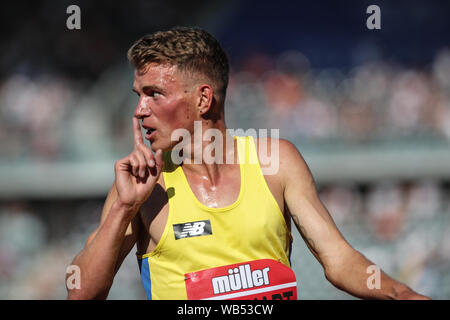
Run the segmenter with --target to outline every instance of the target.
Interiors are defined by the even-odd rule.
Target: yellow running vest
[[[220,298],[235,298],[242,295],[241,290],[256,294],[271,289],[283,289],[289,285],[279,282],[275,283],[269,279],[278,269],[268,264],[260,263],[267,261],[278,264],[283,268],[290,267],[289,257],[292,238],[286,224],[285,219],[275,199],[268,188],[259,164],[253,137],[235,137],[237,143],[241,180],[239,196],[233,204],[220,208],[210,208],[201,203],[196,197],[190,187],[181,166],[176,166],[170,163],[170,153],[165,155],[165,166],[163,174],[169,205],[168,219],[160,241],[152,252],[138,257],[142,280],[148,299],[201,299],[216,295]],[[202,286],[195,287],[204,274],[210,277]],[[212,291],[208,294],[202,289],[207,287]],[[292,288],[295,284],[290,277],[289,283]],[[278,276],[287,272],[277,271]]]

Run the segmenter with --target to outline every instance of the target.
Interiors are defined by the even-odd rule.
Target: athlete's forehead
[[[164,89],[168,90],[169,88],[178,87],[183,85],[183,79],[180,73],[175,65],[165,64],[151,63],[143,68],[139,69],[135,69],[134,76],[133,91],[139,92],[142,88],[147,87],[163,90]]]

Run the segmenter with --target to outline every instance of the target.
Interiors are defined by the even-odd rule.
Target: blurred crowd
[[[280,128],[280,136],[290,139],[298,145],[335,143],[368,145],[382,141],[450,141],[450,49],[443,49],[436,56],[432,64],[421,69],[404,68],[391,62],[371,61],[346,71],[336,69],[314,70],[304,55],[297,51],[285,52],[275,58],[260,54],[251,55],[232,70],[226,107],[226,120],[229,128]],[[2,162],[21,161],[71,161],[116,158],[131,151],[131,117],[138,98],[131,92],[132,74],[129,66],[115,66],[104,72],[94,83],[51,74],[30,75],[25,72],[12,74],[0,83],[0,158]],[[442,181],[422,181],[373,183],[366,185],[351,185],[331,184],[321,186],[320,195],[344,235],[354,246],[391,275],[424,294],[437,298],[450,298],[450,207],[449,186]],[[0,205],[0,299],[65,299],[65,270],[98,223],[103,199],[94,200],[50,201],[4,200]],[[309,253],[300,250],[297,242],[293,250],[293,267],[297,275],[303,298],[347,298],[321,285],[323,275],[318,265],[308,262]],[[133,249],[116,278],[109,298],[145,299]]]
[[[450,140],[450,49],[442,49],[436,56],[432,64],[421,69],[404,68],[393,63],[378,61],[367,62],[347,71],[336,69],[313,70],[306,56],[297,51],[288,51],[274,58],[259,53],[242,60],[239,66],[232,70],[226,106],[226,120],[229,128],[269,128],[280,129],[280,136],[300,144],[328,142],[349,144],[404,140],[417,141],[430,139],[446,141]],[[42,74],[31,76],[26,73],[14,73],[0,82],[0,157],[3,161],[70,160],[115,157],[129,152],[131,137],[131,118],[138,98],[131,92],[132,78],[131,66],[115,66],[105,72],[93,83],[50,74]]]
[[[390,275],[422,293],[437,299],[450,299],[450,186],[431,180],[410,183],[388,182],[372,185],[354,185],[334,184],[321,187],[319,194],[343,234],[350,243]],[[4,201],[0,205],[0,299],[65,299],[65,272],[72,259],[82,248],[88,236],[98,225],[103,199],[51,202]],[[302,299],[322,299],[349,298],[337,290],[328,288],[320,266],[309,252],[302,250],[305,246],[295,230],[295,238],[292,255],[293,268],[297,276]],[[136,250],[132,249],[115,279],[109,299],[145,299],[135,254]]]
[[[444,49],[438,53],[430,66],[420,69],[404,68],[392,62],[372,60],[345,72],[337,69],[313,70],[307,58],[299,51],[288,51],[273,59],[261,54],[255,54],[244,60],[238,71],[233,73],[230,84],[227,115],[237,127],[266,126],[270,128],[279,128],[281,136],[288,137],[298,142],[308,142],[335,141],[339,143],[367,143],[388,140],[450,139],[450,49]]]
[[[23,4],[13,5],[15,11],[24,13],[27,22],[10,20],[11,31],[1,30],[6,49],[0,60],[0,163],[70,162],[117,159],[130,152],[132,145],[131,119],[138,98],[132,91],[133,69],[125,63],[125,48],[153,24],[158,27],[163,22],[182,23],[187,10],[198,11],[191,2],[174,16],[170,16],[171,9],[160,4],[138,1],[135,9],[110,8],[107,15],[100,14],[102,10],[87,2],[82,3],[84,21],[90,23],[90,33],[67,33],[53,25],[64,25],[65,15],[48,17],[47,10],[55,5],[49,1],[24,10]],[[289,139],[299,146],[312,145],[325,149],[330,145],[369,145],[381,142],[415,143],[450,142],[450,48],[443,47],[429,64],[418,67],[406,66],[389,59],[382,59],[368,51],[356,68],[315,68],[307,56],[295,49],[272,55],[257,51],[239,57],[239,61],[231,61],[232,66],[225,111],[227,126],[234,129],[280,129],[280,137]],[[450,299],[450,186],[439,180],[415,180],[360,184],[325,184],[320,186],[319,193],[341,231],[350,243],[389,274],[423,294],[436,298]],[[22,199],[3,199],[0,203],[0,299],[62,299],[66,297],[65,272],[73,258],[82,248],[88,236],[97,226],[104,199],[53,199],[29,200],[25,193]],[[296,236],[292,254],[293,268],[298,278],[300,298],[349,298],[327,284],[320,266],[306,248],[295,231]],[[133,248],[118,272],[109,296],[113,299],[145,299]],[[161,14],[149,22],[146,12],[156,11]],[[55,12],[64,12],[65,5],[60,3]],[[194,1],[198,9],[203,1]],[[132,10],[135,19],[128,19]],[[109,23],[112,16],[116,24]]]
[[[450,232],[450,194],[447,186],[432,180],[408,182],[385,182],[367,186],[363,192],[355,186],[327,186],[321,192],[321,197],[332,215],[341,231],[350,243],[390,275],[414,288],[418,291],[435,298],[446,299],[450,298],[450,252],[449,248]]]
[[[0,299],[63,299],[67,297],[65,276],[74,274],[68,268],[76,254],[82,249],[89,235],[98,226],[103,200],[88,200],[70,201],[66,200],[58,203],[50,201],[38,202],[16,201],[7,201],[0,204]],[[115,279],[115,285],[109,297],[111,299],[137,299],[144,298],[145,294],[140,283],[139,270],[133,249]]]
[[[137,0],[124,6],[111,4],[107,1],[77,1],[82,9],[82,31],[68,32],[65,27],[67,1],[40,0],[32,2],[16,1],[7,3],[0,12],[2,48],[0,63],[0,165],[9,170],[15,163],[109,161],[123,157],[131,151],[133,138],[130,121],[139,98],[132,92],[133,70],[126,63],[125,53],[132,40],[164,26],[193,25],[203,21],[222,35],[226,49],[234,52],[225,111],[226,126],[233,129],[280,129],[280,137],[289,139],[299,147],[314,146],[326,152],[330,146],[369,146],[386,142],[407,145],[447,145],[450,141],[450,46],[444,41],[448,23],[443,10],[424,1],[416,10],[403,10],[407,2],[383,3],[384,21],[391,31],[378,39],[385,44],[395,38],[396,46],[378,50],[374,34],[353,34],[347,31],[361,32],[358,5],[352,11],[332,1],[289,4],[294,2],[287,1],[278,7],[295,14],[295,24],[285,12],[266,19],[251,1],[180,1],[176,0],[156,1]],[[350,243],[389,274],[423,294],[439,299],[450,299],[450,184],[441,180],[392,181],[351,184],[320,184],[319,193],[339,228]],[[0,201],[0,299],[65,299],[65,270],[98,223],[104,199],[51,199],[30,200],[24,193],[21,199],[8,199],[3,196]],[[326,282],[320,267],[295,231],[292,260],[299,284],[299,296],[304,299],[348,298]],[[145,299],[133,248],[117,275],[109,299]],[[347,48],[356,61],[339,68],[316,67],[311,61],[326,63],[328,46],[338,58],[328,65],[338,65],[350,55],[340,49]],[[269,48],[280,48],[275,55],[254,47],[244,30],[253,30]],[[442,47],[438,52],[433,46],[418,48],[411,54],[404,53],[422,42]],[[282,51],[286,48],[309,48],[309,57],[297,50]],[[405,65],[384,54],[399,53],[398,59],[410,62]],[[407,33],[418,29],[425,31],[412,40]],[[404,16],[408,29],[397,23],[397,16]],[[422,55],[416,66],[406,57]],[[274,12],[271,1],[265,1],[267,11]],[[360,37],[374,42],[366,48]],[[437,52],[432,60],[426,59],[428,52]],[[328,28],[337,28],[336,33],[330,33]],[[425,35],[436,42],[426,42]]]

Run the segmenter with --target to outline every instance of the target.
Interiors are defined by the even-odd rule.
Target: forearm
[[[117,202],[114,202],[106,219],[97,231],[93,239],[87,243],[85,247],[75,258],[72,263],[80,268],[80,288],[68,290],[68,299],[105,299],[113,282],[118,256],[125,237],[125,233],[133,215],[133,209],[122,206]]]
[[[391,278],[372,262],[366,258],[360,253],[355,250],[351,249],[346,255],[342,255],[336,267],[330,268],[326,273],[327,279],[338,288],[356,297],[364,299],[418,299],[427,298],[416,293],[405,285]]]

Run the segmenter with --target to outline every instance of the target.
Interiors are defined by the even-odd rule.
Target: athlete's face
[[[144,70],[135,70],[133,89],[139,96],[139,101],[135,112],[135,116],[142,120],[142,127],[147,130],[145,138],[150,141],[153,150],[161,149],[165,151],[169,150],[179,142],[177,141],[171,141],[171,135],[174,130],[180,128],[185,128],[191,132],[193,129],[193,124],[196,119],[195,104],[195,96],[193,86],[182,73],[178,72],[176,67],[166,64],[160,64],[152,63]]]

